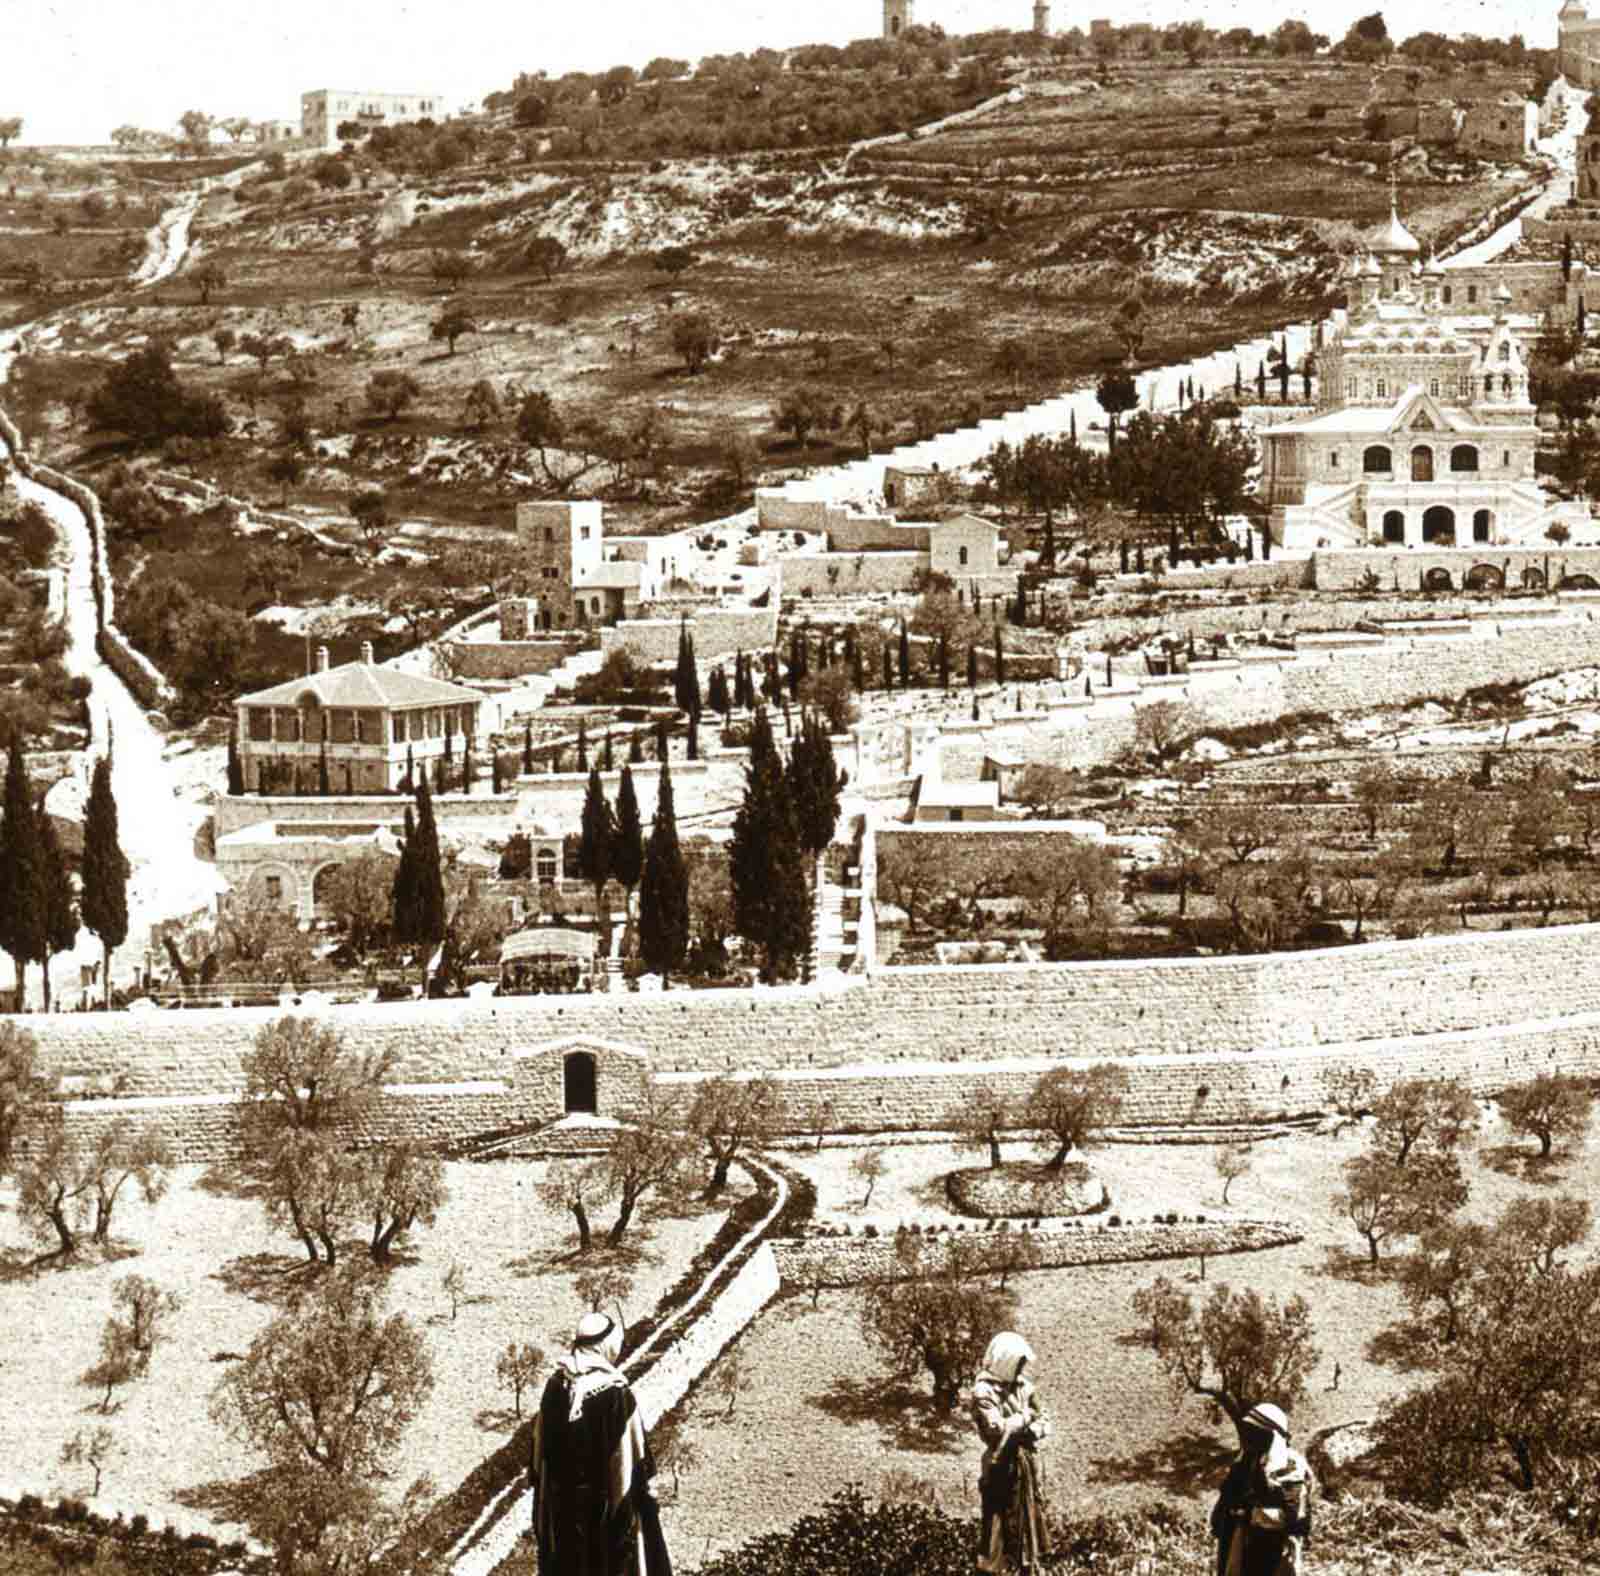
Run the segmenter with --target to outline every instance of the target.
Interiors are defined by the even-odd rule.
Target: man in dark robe
[[[535,1502],[533,1530],[539,1576],[672,1576],[656,1503],[648,1485],[655,1469],[635,1395],[616,1364],[622,1346],[623,1328],[606,1314],[590,1313],[580,1321],[571,1353],[564,1355],[546,1385],[534,1425],[531,1473]]]

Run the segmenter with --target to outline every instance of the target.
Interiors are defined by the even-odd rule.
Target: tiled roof
[[[477,691],[448,682],[406,673],[388,667],[356,661],[310,674],[240,698],[240,705],[297,706],[307,694],[314,696],[319,706],[341,708],[406,708],[480,702],[483,698]]]

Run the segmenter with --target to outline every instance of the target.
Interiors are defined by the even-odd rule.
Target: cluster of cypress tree
[[[79,915],[61,846],[41,796],[36,803],[30,792],[21,740],[14,734],[9,754],[0,824],[0,945],[12,958],[20,999],[28,964],[40,963],[44,974],[44,1003],[47,1011],[51,1001],[49,962],[76,943]],[[126,886],[128,867],[117,840],[115,805],[111,798],[108,762],[102,757],[94,772],[85,830],[84,889],[86,920],[106,946],[109,984],[109,953],[127,937]]]
[[[428,953],[445,938],[446,908],[439,841],[430,788],[424,773],[416,786],[416,816],[408,805],[405,818],[404,841],[392,888],[392,934],[397,942],[416,946],[423,955],[424,972]]]
[[[826,729],[814,714],[806,713],[786,766],[780,758],[765,708],[759,708],[752,725],[744,798],[735,820],[729,858],[737,931],[762,951],[761,979],[770,985],[788,973],[809,947],[813,899],[807,867],[831,840],[837,822],[841,782]]]

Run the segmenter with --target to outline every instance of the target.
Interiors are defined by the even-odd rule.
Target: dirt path
[[[148,236],[146,256],[129,280],[134,285],[154,285],[171,276],[181,265],[188,251],[191,225],[207,188],[203,184],[200,189],[185,195],[163,214]]]

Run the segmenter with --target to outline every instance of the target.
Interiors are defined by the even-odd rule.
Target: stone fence
[[[1058,1268],[1096,1264],[1197,1257],[1255,1251],[1284,1246],[1302,1240],[1303,1233],[1286,1222],[1224,1217],[1217,1220],[1110,1224],[1101,1217],[1087,1224],[1063,1223],[1036,1230],[986,1231],[974,1225],[966,1231],[925,1232],[918,1240],[926,1244],[961,1244],[974,1252],[980,1262],[996,1263],[1008,1248],[1027,1244],[1014,1262],[1014,1268]],[[784,1284],[802,1287],[848,1287],[907,1278],[894,1234],[875,1236],[816,1236],[775,1241],[771,1246]]]
[[[778,598],[769,597],[769,606],[761,608],[713,608],[695,613],[690,621],[696,658],[702,662],[730,656],[738,652],[770,649],[777,639]],[[638,663],[669,663],[676,658],[682,623],[677,619],[633,619],[599,630],[602,651],[609,655],[615,649],[625,649]]]

